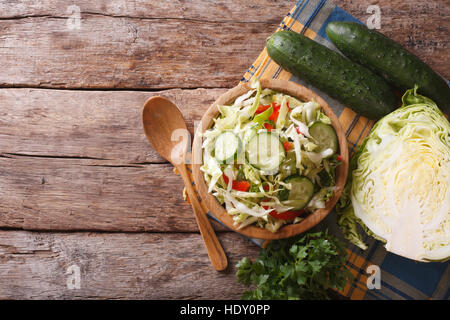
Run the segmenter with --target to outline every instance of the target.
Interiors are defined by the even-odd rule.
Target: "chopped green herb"
[[[343,243],[334,236],[326,232],[311,232],[287,239],[272,241],[266,249],[261,249],[258,259],[253,263],[247,256],[238,262],[237,281],[247,286],[256,285],[255,289],[244,292],[242,299],[258,300],[265,299],[297,299],[301,300],[322,299],[329,299],[328,289],[343,290],[344,286],[352,277],[351,273],[345,268],[346,252]]]

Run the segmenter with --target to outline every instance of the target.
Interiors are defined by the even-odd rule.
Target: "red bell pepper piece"
[[[289,220],[293,219],[302,214],[306,211],[305,210],[289,211],[279,213],[274,210],[269,213],[272,217],[277,218],[283,220]]]
[[[279,213],[275,210],[273,210],[269,213],[272,217],[277,218],[283,220],[289,220],[293,219],[302,214],[306,212],[303,208],[302,210],[288,211],[280,213]],[[270,208],[267,206],[261,206],[266,210],[268,210]]]
[[[273,109],[273,113],[272,114],[268,119],[273,121],[275,124],[278,118],[281,107],[281,105],[277,104],[274,101],[272,104]],[[288,111],[290,111],[289,104],[288,102],[287,105]]]
[[[266,123],[263,124],[264,128],[267,129],[270,133],[273,129],[272,125],[266,122]]]
[[[261,113],[265,111],[269,108],[270,108],[271,105],[259,105],[256,111],[255,110],[255,114],[257,114]]]
[[[232,183],[232,189],[236,190],[237,191],[242,191],[247,192],[250,188],[251,185],[250,182],[246,181],[241,181],[233,180]],[[229,181],[229,179],[223,172],[223,177],[226,184],[228,185]]]
[[[227,185],[228,185],[229,181],[229,179],[225,174],[224,172],[222,175],[224,180]]]
[[[285,141],[284,143],[283,141],[283,146],[286,152],[292,149],[294,145],[293,144],[293,143],[289,141]]]
[[[272,114],[268,119],[268,120],[272,120],[275,124],[279,115],[279,113],[281,106],[276,104],[274,101],[272,104],[273,109],[273,113]]]
[[[247,192],[250,188],[251,185],[250,182],[246,181],[233,181],[232,184],[232,189],[239,191]]]

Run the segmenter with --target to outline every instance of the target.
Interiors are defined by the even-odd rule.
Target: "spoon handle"
[[[195,215],[195,217],[211,263],[215,270],[220,271],[224,270],[228,264],[226,255],[207,217],[199,201],[192,185],[192,182],[188,175],[185,165],[181,165],[177,168],[183,180]]]

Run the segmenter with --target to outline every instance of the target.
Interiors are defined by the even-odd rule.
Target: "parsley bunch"
[[[345,268],[346,252],[342,242],[326,231],[324,232],[309,233],[287,239],[272,241],[267,248],[261,250],[258,258],[254,263],[247,257],[239,261],[237,265],[237,280],[247,286],[252,284],[257,285],[255,289],[244,292],[242,299],[262,300],[271,299],[300,299],[305,300],[330,299],[327,292],[329,288],[341,290],[352,277],[351,273]]]

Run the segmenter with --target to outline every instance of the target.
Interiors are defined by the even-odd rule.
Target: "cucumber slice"
[[[332,126],[319,121],[312,124],[309,129],[310,136],[317,142],[319,148],[319,152],[328,149],[328,148],[332,149],[334,155],[338,150],[338,138],[334,129]]]
[[[232,132],[227,131],[221,134],[216,138],[214,155],[217,160],[222,163],[233,163],[236,158],[240,152],[242,144],[240,138]]]
[[[293,210],[300,210],[307,206],[309,202],[313,196],[314,192],[314,185],[307,177],[295,175],[296,176],[291,176],[284,180],[285,183],[291,183],[291,190],[284,189],[280,191],[279,197],[284,205],[293,207]]]
[[[273,174],[277,173],[280,165],[285,158],[285,153],[284,148],[278,136],[269,132],[261,132],[252,137],[249,142],[247,146],[247,157],[250,164],[259,169],[263,171],[267,174]]]
[[[285,159],[280,166],[279,175],[280,173],[281,179],[284,179],[292,175],[297,174],[296,159],[295,150],[291,150],[286,153],[286,157]]]

